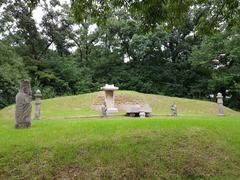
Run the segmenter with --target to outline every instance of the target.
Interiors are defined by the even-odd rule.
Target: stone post
[[[222,94],[220,92],[217,94],[217,98],[218,110],[218,114],[219,116],[223,116],[224,114],[223,98]]]
[[[38,89],[35,94],[35,119],[38,120],[40,119],[40,117],[41,113],[40,115],[41,109],[41,99],[42,95],[40,90]]]
[[[146,117],[146,113],[144,111],[140,111],[139,114],[140,119],[141,118],[145,118]]]
[[[31,102],[32,98],[32,94],[30,82],[29,80],[22,80],[20,83],[20,87],[19,91],[16,96],[16,103],[15,120],[16,122],[15,127],[18,128],[27,128],[31,126],[31,115],[32,107]]]
[[[101,88],[101,89],[105,91],[105,100],[107,109],[107,113],[111,113],[118,112],[118,109],[116,108],[114,102],[115,104],[114,99],[114,91],[119,89],[120,88],[113,86],[115,85],[110,85],[106,84],[105,86]]]
[[[173,104],[171,106],[171,116],[176,117],[177,115],[177,106],[175,102],[173,102]]]
[[[101,106],[101,109],[102,117],[107,117],[107,108],[105,100],[104,102]]]

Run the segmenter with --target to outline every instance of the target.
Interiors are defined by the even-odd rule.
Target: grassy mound
[[[136,103],[148,103],[153,109],[153,114],[169,114],[169,107],[172,101],[176,101],[181,116],[174,118],[167,116],[156,116],[146,119],[122,117],[111,117],[106,119],[94,118],[73,118],[81,116],[99,115],[91,106],[99,103],[97,99],[102,93],[97,93],[51,99],[43,101],[42,121],[33,120],[32,128],[14,130],[14,105],[0,111],[0,179],[142,179],[199,179],[203,178],[228,179],[237,179],[240,175],[240,132],[240,114],[227,108],[225,117],[219,117],[215,116],[217,108],[215,103],[153,95],[145,95],[140,93],[124,91],[119,91],[117,95],[130,101],[137,99]]]
[[[177,105],[179,115],[188,116],[216,116],[217,112],[217,104],[213,102],[195,100],[156,95],[139,93],[131,91],[116,91],[116,103],[121,104],[128,102],[138,104],[148,104],[152,107],[153,111],[153,115],[170,115],[170,105],[175,101]],[[42,103],[42,119],[62,119],[66,118],[96,115],[100,115],[101,114],[92,107],[97,104],[101,104],[104,96],[103,92],[95,92],[97,93],[81,94],[83,95],[61,97],[45,100]],[[14,106],[10,106],[0,111],[0,119],[14,119]],[[228,108],[225,108],[225,114],[228,116],[235,116],[240,114]],[[124,114],[124,112],[120,110],[119,114]],[[33,111],[35,109],[33,101]]]

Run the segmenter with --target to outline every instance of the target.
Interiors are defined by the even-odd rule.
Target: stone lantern
[[[41,99],[42,95],[40,90],[38,89],[35,94],[35,119],[39,120],[40,119],[41,105]]]
[[[118,110],[115,106],[114,101],[114,91],[119,89],[120,88],[116,87],[113,85],[106,84],[105,86],[101,88],[101,89],[105,91],[105,100],[107,108],[107,113],[111,113],[118,112]]]
[[[218,114],[219,116],[223,116],[224,114],[223,98],[222,94],[220,92],[217,94],[217,98],[218,110]]]

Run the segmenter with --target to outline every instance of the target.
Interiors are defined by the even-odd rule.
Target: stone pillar
[[[139,114],[140,119],[141,118],[145,118],[146,116],[145,112],[144,111],[140,111]]]
[[[217,94],[217,98],[218,110],[218,114],[219,116],[223,116],[224,114],[223,98],[222,94],[220,92]]]
[[[32,98],[32,94],[30,82],[29,80],[22,80],[20,84],[20,87],[19,91],[16,96],[16,103],[15,120],[16,122],[15,127],[18,128],[27,128],[31,126],[31,115],[32,107],[31,102]]]
[[[171,116],[176,117],[177,115],[177,106],[175,102],[173,102],[173,104],[171,106]]]
[[[105,86],[101,88],[101,89],[105,91],[105,100],[107,108],[107,113],[111,113],[118,112],[118,110],[115,106],[114,101],[115,100],[114,97],[114,91],[119,89],[120,88],[113,86],[115,85],[110,85],[106,84]]]
[[[40,119],[41,105],[41,99],[42,95],[40,90],[38,89],[35,94],[35,119],[38,120]]]

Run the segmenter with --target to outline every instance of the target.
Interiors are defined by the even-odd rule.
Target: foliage
[[[26,70],[25,70],[23,62],[21,57],[14,52],[14,50],[10,47],[1,42],[0,43],[0,108],[4,107],[10,103],[14,101],[18,88],[19,88],[20,80],[28,78],[28,75]]]
[[[240,41],[239,33],[239,29],[231,29],[233,30],[223,33],[217,34],[210,38],[205,39],[201,45],[201,46],[195,48],[192,53],[191,60],[194,66],[196,66],[203,75],[208,77],[209,80],[207,85],[208,89],[214,93],[220,92],[226,96],[231,96],[231,100],[226,99],[231,107],[238,107],[239,105],[240,93],[239,95],[240,89],[240,78],[239,74],[240,66],[240,56],[239,52],[240,48],[239,39]]]
[[[43,98],[66,95],[79,94],[99,90],[105,83],[118,85],[120,89],[133,90],[146,93],[164,94],[171,96],[186,97],[202,99],[207,99],[211,93],[224,92],[229,89],[227,97],[232,95],[232,99],[225,99],[226,104],[239,110],[239,82],[238,78],[239,62],[239,25],[237,20],[239,16],[238,2],[234,0],[220,1],[194,1],[190,0],[178,1],[111,1],[107,0],[101,1],[72,1],[72,8],[67,4],[62,4],[57,0],[46,1],[6,0],[0,4],[2,11],[0,19],[0,39],[21,58],[24,65],[24,71],[31,80],[33,90],[40,89],[44,92]],[[36,23],[33,17],[34,9],[41,7],[43,11],[42,23]],[[222,53],[226,54],[220,65],[230,64],[217,70],[211,60],[217,58]],[[4,106],[14,102],[14,95],[6,102]],[[12,84],[8,84],[6,89],[17,89]]]
[[[113,11],[124,7],[130,11],[133,14],[131,15],[140,17],[144,25],[147,29],[154,27],[158,24],[165,24],[169,28],[180,26],[186,16],[198,16],[197,28],[198,30],[206,33],[210,33],[218,29],[221,25],[223,23],[225,27],[231,27],[237,24],[239,25],[240,11],[239,7],[240,3],[238,0],[227,0],[223,1],[205,0],[181,0],[183,1],[169,0],[165,1],[159,0],[144,0],[140,1],[124,0],[105,0],[101,1],[95,0],[90,1],[86,0],[72,0],[72,10],[76,20],[81,23],[85,17],[91,15],[89,16],[93,17],[98,24],[106,23],[107,19],[112,12]]]

